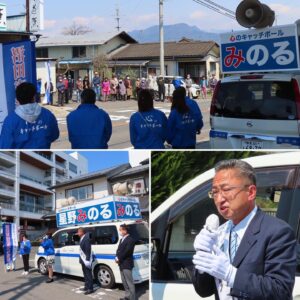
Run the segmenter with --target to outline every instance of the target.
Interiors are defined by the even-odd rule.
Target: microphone
[[[216,232],[219,226],[219,218],[216,214],[212,214],[208,216],[205,223],[204,228],[208,230],[210,232]]]

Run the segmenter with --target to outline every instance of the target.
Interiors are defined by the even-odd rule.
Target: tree
[[[212,152],[196,151],[181,151],[171,152],[152,152],[151,161],[151,206],[153,210],[166,200],[181,187],[200,174],[214,167],[216,163],[222,160],[234,158],[240,159],[253,156],[261,155],[265,154],[261,152],[241,151],[216,151]]]
[[[103,55],[98,55],[93,58],[93,63],[94,71],[97,71],[103,78],[108,77],[106,78],[110,78],[112,77],[112,73],[110,68],[109,67],[109,63],[108,59],[106,55],[102,54]]]
[[[92,32],[92,29],[87,26],[76,24],[74,21],[70,26],[66,27],[63,28],[62,33],[64,35],[84,35],[90,32]]]

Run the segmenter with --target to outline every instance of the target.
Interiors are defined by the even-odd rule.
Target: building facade
[[[87,160],[82,156],[76,152],[69,154],[62,152],[38,151],[1,151],[0,156],[0,220],[7,222],[12,222],[16,223],[21,232],[26,231],[29,236],[33,238],[44,232],[46,228],[46,220],[42,219],[44,215],[54,212],[55,206],[55,194],[48,188],[51,186],[87,173],[88,165]]]
[[[38,59],[45,59],[49,58],[56,59],[57,63],[57,74],[70,74],[75,81],[79,76],[81,77],[88,76],[90,80],[92,79],[95,64],[102,68],[104,68],[106,64],[105,57],[113,51],[129,43],[138,43],[124,31],[116,34],[104,35],[90,34],[84,35],[70,35],[50,37],[45,36],[41,37],[36,44],[36,55]]]
[[[115,194],[115,185],[121,185],[122,193],[125,196],[138,197],[140,201],[140,205],[143,218],[148,220],[149,210],[149,160],[143,162],[138,166],[133,167],[129,164],[124,164],[114,167],[91,173],[83,175],[73,179],[52,186],[52,189],[55,190],[56,199],[56,203],[64,201],[70,197],[75,198],[76,203],[99,199],[109,195]]]
[[[174,76],[181,76],[186,77],[187,74],[190,74],[192,79],[197,83],[199,82],[199,78],[203,76],[209,77],[215,73],[217,79],[220,77],[220,52],[218,44],[213,41],[197,41],[184,38],[177,42],[167,42],[164,44],[165,50],[165,75]],[[160,75],[160,43],[141,43],[139,44],[128,44],[116,50],[109,55],[109,65],[113,70],[114,73],[118,74],[126,72],[129,69],[134,72],[136,77],[143,77],[147,78],[149,75],[156,76]]]

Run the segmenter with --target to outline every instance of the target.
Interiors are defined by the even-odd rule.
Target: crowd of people
[[[148,78],[136,78],[132,79],[128,76],[118,78],[114,73],[111,78],[105,77],[102,79],[99,74],[99,72],[95,72],[91,82],[88,75],[83,77],[79,76],[75,82],[71,75],[58,75],[56,84],[57,94],[57,105],[62,106],[70,101],[81,103],[81,93],[86,89],[92,88],[96,94],[96,100],[106,102],[119,100],[123,101],[137,98],[139,91],[145,89],[156,90],[158,93],[158,101],[165,101],[165,79],[161,76],[148,75]],[[218,81],[213,73],[209,79],[204,76],[200,76],[199,80],[200,92],[200,97],[207,100],[207,93],[209,89],[212,94]],[[194,82],[189,73],[184,81],[175,78],[172,82],[176,89],[184,83],[188,96],[192,97],[191,91],[192,85]],[[41,91],[42,81],[39,77],[37,81],[36,90],[36,101],[41,102]],[[47,104],[53,105],[53,97],[54,91],[52,82],[50,82],[49,97]],[[46,82],[44,85],[46,91],[48,87]]]
[[[171,110],[169,117],[167,118],[164,113],[154,108],[154,100],[153,91],[148,89],[140,89],[138,95],[138,111],[131,116],[129,126],[130,136],[130,140],[135,149],[164,149],[166,141],[173,149],[194,149],[196,145],[196,134],[200,134],[201,129],[203,126],[202,114],[197,103],[186,95],[186,89],[180,86],[174,91]],[[49,149],[54,141],[58,139],[59,135],[59,130],[57,120],[53,113],[41,106],[35,101],[36,93],[36,89],[33,84],[25,82],[19,85],[16,89],[17,108],[5,118],[0,138],[0,149]],[[93,89],[87,88],[82,91],[80,95],[81,99],[81,104],[67,116],[67,125],[70,143],[73,149],[107,149],[112,133],[112,123],[108,113],[96,105],[97,95]]]

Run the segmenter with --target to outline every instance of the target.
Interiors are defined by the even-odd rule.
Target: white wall
[[[55,191],[56,193],[56,200],[63,199],[65,199],[66,191],[66,190],[76,188],[81,186],[85,186],[91,184],[93,184],[94,198],[95,199],[101,198],[109,195],[108,184],[107,179],[108,178],[105,177],[97,179],[83,182],[76,184],[71,184],[67,186],[57,188]]]

